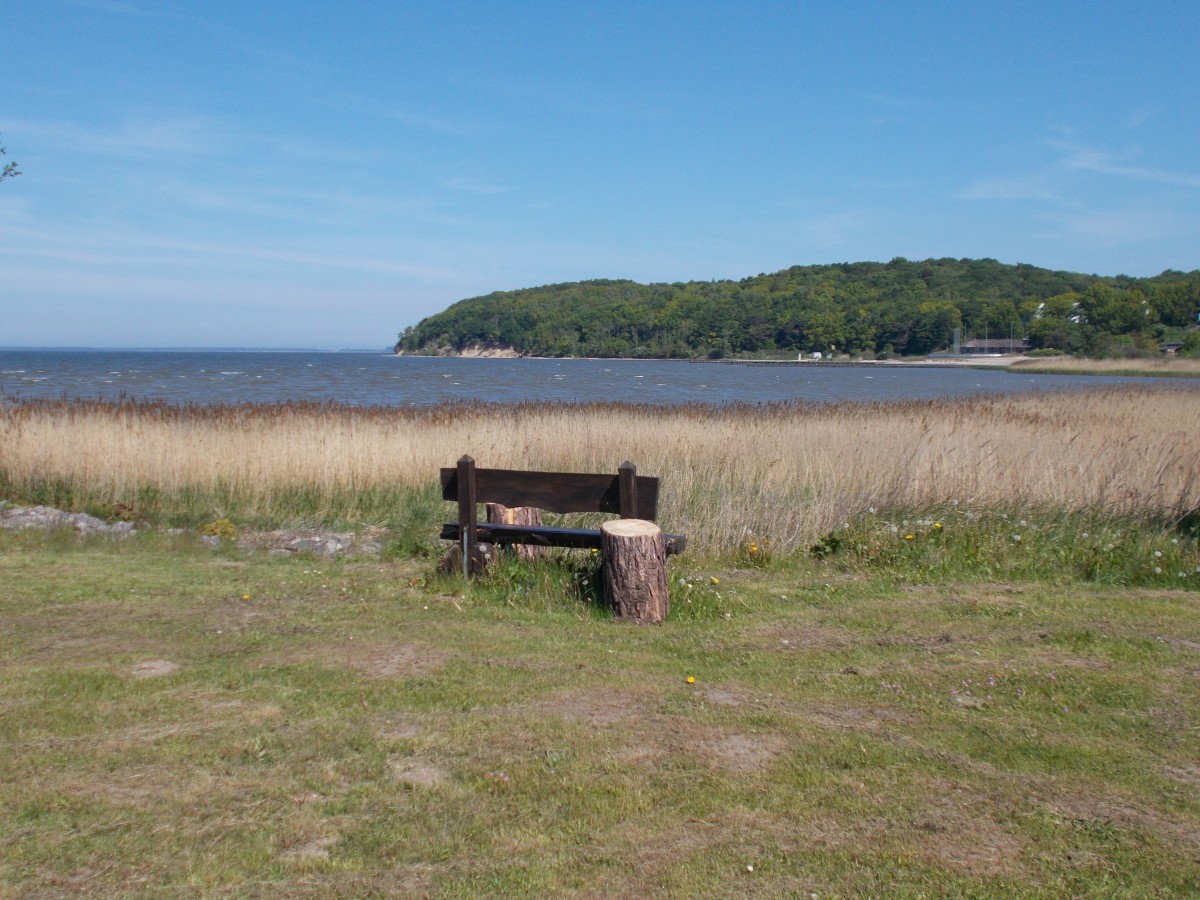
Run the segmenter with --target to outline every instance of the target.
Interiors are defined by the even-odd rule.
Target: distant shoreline
[[[969,367],[1004,368],[1029,358],[1024,356],[1011,356],[1003,357],[982,356],[972,357],[872,360],[770,360],[723,358],[718,360],[696,359],[685,361],[697,363],[736,364],[747,365],[788,365],[806,367],[942,367],[946,368]]]

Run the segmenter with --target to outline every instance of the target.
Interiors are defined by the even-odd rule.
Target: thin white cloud
[[[85,9],[90,9],[102,12],[130,16],[149,18],[156,17],[157,13],[134,4],[117,0],[70,0],[70,5]]]
[[[864,94],[866,100],[878,105],[897,110],[927,110],[933,108],[929,102],[915,98],[875,93]]]
[[[1175,186],[1200,187],[1200,176],[1173,172],[1157,168],[1122,165],[1111,155],[1094,149],[1065,146],[1059,145],[1067,153],[1061,164],[1068,169],[1115,176],[1134,180],[1151,182]]]
[[[956,199],[973,200],[1040,200],[1053,201],[1062,199],[1062,193],[1053,187],[1044,173],[1036,174],[986,178],[974,182],[961,189],[954,195]]]
[[[470,280],[475,274],[444,266],[406,261],[400,257],[314,250],[301,246],[287,247],[164,239],[141,234],[103,235],[88,233],[73,235],[54,234],[0,225],[0,255],[19,259],[42,258],[62,263],[116,271],[126,271],[151,265],[156,269],[184,269],[195,266],[203,268],[214,258],[247,259],[290,264],[311,268],[348,270],[408,278],[429,282]],[[163,276],[165,283],[178,283],[170,279],[190,280],[191,275]],[[56,271],[50,274],[55,277],[62,273]]]
[[[465,137],[476,136],[484,132],[478,125],[442,116],[421,113],[389,103],[344,92],[340,92],[329,96],[323,101],[324,105],[343,111],[350,109],[369,116],[387,121],[395,122],[414,129],[434,134]]]
[[[1107,247],[1181,239],[1196,231],[1197,219],[1163,209],[1127,209],[1094,210],[1064,214],[1052,214],[1045,217],[1057,233],[1055,237],[1065,236],[1089,245]]]
[[[1003,176],[984,177],[970,183],[953,194],[957,200],[1031,200],[1064,203],[1072,203],[1072,189],[1081,173],[1110,176],[1126,180],[1179,187],[1200,187],[1200,176],[1168,171],[1164,169],[1123,164],[1115,155],[1071,142],[1052,140],[1047,144],[1061,155],[1057,160],[1034,171]]]
[[[455,178],[443,182],[443,186],[454,191],[460,191],[480,195],[490,195],[511,192],[512,188],[504,186],[489,184],[463,178]]]
[[[876,224],[873,215],[863,210],[844,210],[805,219],[800,225],[799,232],[804,242],[826,248],[834,248],[846,245],[857,239],[865,232],[873,228]]]
[[[1150,105],[1146,105],[1133,110],[1126,116],[1124,123],[1125,128],[1130,129],[1134,129],[1138,128],[1158,115],[1158,106]]]
[[[20,131],[29,138],[36,138],[78,152],[91,154],[126,155],[149,152],[156,153],[213,154],[229,144],[229,130],[218,119],[202,116],[142,116],[111,126],[92,126],[68,122],[13,120],[7,127]]]

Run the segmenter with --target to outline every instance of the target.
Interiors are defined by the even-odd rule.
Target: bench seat
[[[542,526],[516,525],[492,523],[478,523],[475,528],[478,542],[502,545],[524,544],[536,546],[591,549],[601,549],[601,535],[599,530]],[[663,534],[667,555],[676,555],[685,551],[687,542],[686,536]],[[440,537],[457,543],[461,541],[462,532],[459,522],[443,524]]]

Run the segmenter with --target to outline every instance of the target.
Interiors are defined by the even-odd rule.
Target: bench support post
[[[466,579],[470,577],[476,554],[477,536],[477,486],[474,458],[465,454],[457,463],[458,507],[458,519],[461,529],[462,562],[463,574]]]
[[[635,464],[627,460],[618,467],[619,487],[619,496],[620,514],[622,519],[638,519],[638,506],[636,472]]]

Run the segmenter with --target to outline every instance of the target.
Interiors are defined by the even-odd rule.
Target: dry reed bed
[[[1119,374],[1134,371],[1155,375],[1200,376],[1200,359],[1169,356],[1162,355],[1157,357],[1118,359],[1086,359],[1067,356],[1030,358],[1012,363],[1011,370],[1018,371],[1064,374]]]
[[[1200,507],[1200,391],[1132,386],[1072,392],[883,404],[696,406],[669,408],[622,405],[464,405],[422,409],[369,409],[314,405],[179,407],[159,403],[33,402],[0,408],[0,472],[16,487],[61,479],[109,502],[125,502],[146,484],[162,491],[220,491],[251,508],[269,508],[272,491],[301,487],[332,498],[349,491],[429,485],[440,468],[468,451],[483,466],[612,472],[626,457],[665,481],[660,516],[669,528],[690,534],[697,549],[726,549],[751,535],[773,540],[780,549],[799,546],[869,507],[919,509],[950,503],[1008,507],[1031,506],[1170,518]]]

